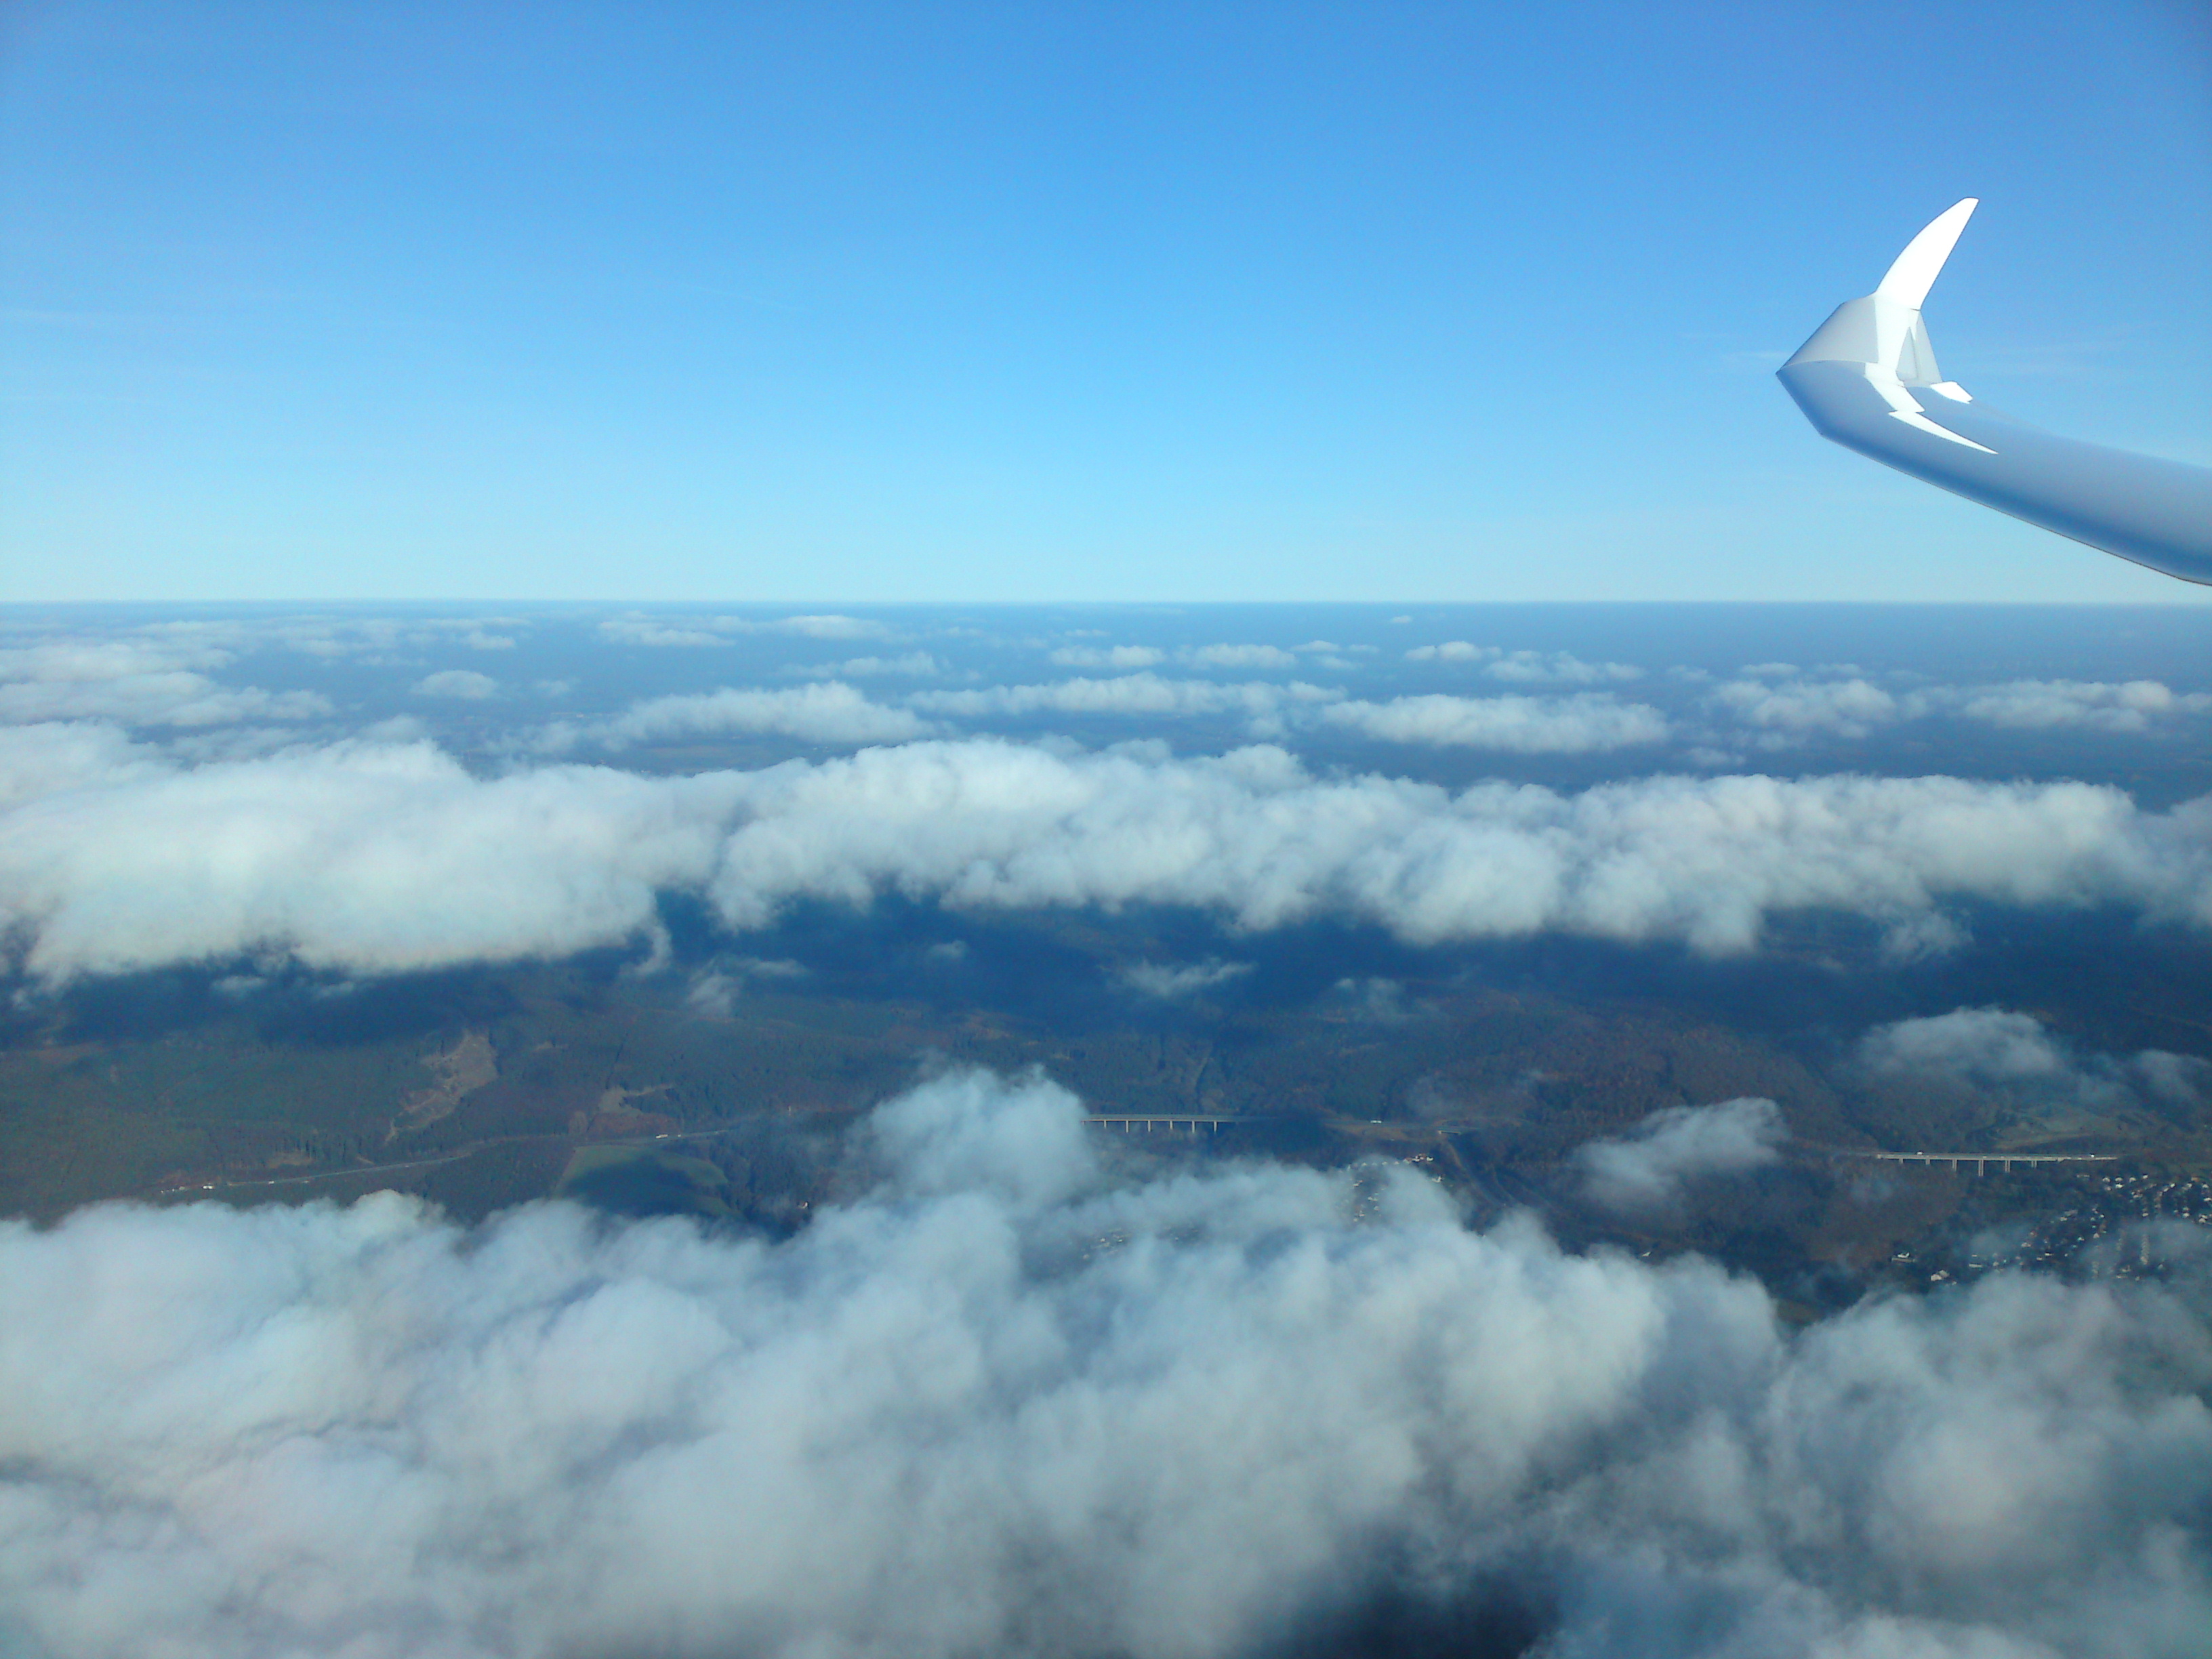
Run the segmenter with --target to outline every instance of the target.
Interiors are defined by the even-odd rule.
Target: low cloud
[[[123,787],[168,774],[172,765],[154,750],[134,744],[122,731],[111,724],[86,721],[45,724],[18,728],[0,736],[0,810],[52,797],[65,797],[79,789]]]
[[[842,640],[885,637],[891,630],[882,623],[837,614],[795,615],[755,623],[734,623],[742,631],[785,633],[810,638]]]
[[[198,674],[173,673],[136,676],[97,683],[16,684],[0,686],[0,722],[30,723],[76,720],[106,720],[138,726],[197,727],[253,721],[293,722],[328,718],[336,712],[331,702],[318,693],[302,691],[275,693],[257,688],[227,688]]]
[[[1858,1062],[1877,1077],[1925,1083],[1931,1081],[2024,1103],[2071,1105],[2094,1112],[2143,1103],[2186,1109],[2212,1098],[2212,1062],[2157,1049],[2124,1056],[2084,1051],[2052,1032],[2032,1014],[1994,1006],[1958,1009],[1940,1016],[1900,1021],[1876,1028],[1859,1042]]]
[[[1385,741],[1445,746],[1462,746],[1522,753],[1586,753],[1665,741],[1670,726],[1660,711],[1644,704],[1624,703],[1604,693],[1549,698],[1514,696],[1474,698],[1436,695],[1401,697],[1384,703],[1346,701],[1322,709],[1322,720]]]
[[[499,682],[491,677],[473,671],[449,670],[432,673],[417,681],[411,689],[415,696],[459,700],[483,701],[498,697],[501,690]]]
[[[673,626],[641,618],[629,617],[604,619],[598,626],[601,637],[613,644],[647,647],[701,647],[726,646],[730,641],[726,635],[705,628]]]
[[[1778,677],[1787,665],[1766,665],[1778,675],[1774,680],[1744,679],[1724,684],[1708,694],[1710,703],[1741,724],[1790,738],[1815,733],[1861,739],[1878,728],[1905,717],[1912,711],[1888,692],[1863,678],[1828,681],[1808,681]]]
[[[1700,1176],[1735,1175],[1775,1163],[1788,1132],[1779,1109],[1771,1099],[1741,1098],[1708,1106],[1668,1108],[1648,1115],[1634,1133],[1625,1139],[1589,1142],[1577,1151],[1576,1160],[1589,1197],[1607,1208],[1632,1212],[1661,1210],[1677,1200],[1686,1182]]]
[[[1199,679],[1168,679],[1148,672],[1103,679],[1081,678],[1054,684],[1004,686],[963,690],[916,693],[907,700],[911,707],[934,714],[973,719],[1038,713],[1124,716],[1182,716],[1235,714],[1266,719],[1289,704],[1321,702],[1338,695],[1301,683],[1285,687],[1266,683],[1225,684]]]
[[[534,740],[540,752],[560,753],[586,746],[614,750],[641,744],[739,733],[781,734],[811,743],[837,745],[896,742],[926,734],[932,727],[909,711],[873,702],[854,687],[835,681],[780,690],[722,689],[710,693],[671,696],[640,702],[617,715],[593,722],[562,722],[548,728]]]
[[[0,819],[0,919],[29,948],[20,958],[39,975],[100,973],[236,956],[266,946],[311,966],[365,973],[399,972],[465,962],[560,956],[633,938],[656,924],[655,893],[697,885],[708,876],[738,799],[732,778],[650,779],[599,768],[553,767],[480,781],[431,744],[352,744],[180,768],[138,746],[104,746],[105,776],[80,772],[62,789],[18,803]],[[91,759],[91,745],[43,739],[33,763],[56,770]],[[17,752],[21,733],[0,733],[0,752]]]
[[[2068,681],[2021,681],[1981,688],[1963,695],[1958,708],[1962,716],[2005,728],[2033,730],[2082,728],[2121,732],[2148,731],[2156,717],[2212,712],[2212,694],[2178,694],[2159,681],[2137,680],[2121,684]]]
[[[570,1653],[955,1656],[1103,1651],[1143,1659],[1248,1659],[1358,1650],[1364,1630],[1494,1631],[1550,1654],[2185,1659],[2212,1622],[2201,1498],[2212,1477],[2212,1358],[2200,1320],[2166,1291],[2000,1275],[1944,1299],[1882,1298],[1792,1334],[1758,1285],[1693,1259],[1656,1269],[1617,1254],[1566,1255],[1526,1223],[1471,1232],[1427,1180],[1249,1164],[1134,1182],[1111,1179],[1073,1097],[1048,1082],[956,1073],[886,1104],[860,1138],[881,1176],[781,1244],[541,1203],[468,1231],[391,1194],[341,1209],[99,1206],[47,1229],[0,1227],[0,1460],[9,1470],[0,1592],[26,1650],[95,1659]]]
[[[0,649],[0,680],[42,684],[99,683],[141,676],[221,667],[234,659],[232,652],[211,642],[194,640],[161,641],[66,638]]]
[[[1722,684],[1707,694],[1706,705],[1724,717],[1767,733],[1770,745],[1821,735],[1861,739],[1891,724],[1944,716],[2013,730],[2072,729],[2134,733],[2152,731],[2159,721],[2212,711],[2212,694],[2176,693],[2160,681],[2121,683],[2023,680],[1984,686],[1918,686],[1893,692],[1859,675],[1806,677],[1787,664],[1769,664],[1742,671],[1748,677]]]
[[[1410,648],[1404,653],[1406,659],[1412,661],[1477,662],[1490,659],[1502,653],[1499,647],[1479,646],[1466,641],[1455,641]],[[1394,621],[1407,622],[1411,618],[1395,618]]]
[[[1644,670],[1632,665],[1611,662],[1589,663],[1565,652],[1542,653],[1525,650],[1502,653],[1486,665],[1482,672],[1487,677],[1501,680],[1580,684],[1621,683],[1644,678]]]
[[[693,974],[685,989],[684,1005],[690,1012],[716,1018],[731,1018],[737,1002],[753,981],[787,982],[809,976],[809,969],[794,960],[742,957],[721,960]]]
[[[612,643],[653,647],[705,647],[727,644],[732,636],[749,635],[785,635],[820,640],[851,640],[886,637],[891,631],[881,623],[836,614],[799,615],[772,618],[665,617],[635,613],[603,620],[598,626],[600,636]]]
[[[1139,962],[1118,969],[1115,977],[1127,987],[1142,995],[1162,1000],[1176,1000],[1223,985],[1253,972],[1252,964],[1211,958],[1195,963],[1170,964]]]
[[[535,625],[532,618],[510,616],[378,617],[371,615],[309,613],[164,621],[141,625],[105,642],[228,654],[260,650],[282,650],[324,659],[369,657],[461,647],[479,651],[509,651]]]
[[[871,656],[850,659],[836,663],[802,666],[790,671],[803,677],[819,678],[884,677],[914,678],[932,678],[944,672],[942,665],[929,652],[914,651],[894,657]]]
[[[1905,1020],[1880,1027],[1861,1041],[1861,1056],[1873,1069],[1891,1073],[1937,1073],[1966,1080],[2008,1084],[2054,1076],[2072,1069],[2072,1064],[2039,1020],[2026,1013],[1993,1008],[1962,1008],[1942,1016]]]
[[[1297,666],[1297,657],[1290,651],[1264,644],[1218,644],[1193,648],[1185,654],[1188,660],[1196,666],[1237,669],[1287,669]]]
[[[1402,982],[1384,977],[1340,978],[1330,989],[1327,1000],[1358,1018],[1382,1024],[1401,1024],[1412,1020],[1419,1011],[1407,998]]]
[[[1256,930],[1330,915],[1378,925],[1413,944],[1562,932],[1631,942],[1674,939],[1711,954],[1755,950],[1770,913],[1818,908],[1857,915],[1918,939],[1950,898],[2023,906],[2116,906],[2152,918],[2212,926],[2212,800],[2147,813],[2112,787],[1918,779],[1658,776],[1573,793],[1492,781],[1460,791],[1377,775],[1318,777],[1277,747],[1176,759],[1153,747],[1085,754],[994,738],[921,742],[749,771],[650,778],[597,766],[547,765],[480,779],[432,745],[349,743],[187,767],[111,732],[41,726],[0,732],[0,775],[24,792],[0,817],[0,932],[33,974],[53,979],[270,951],[356,973],[555,955],[621,941],[653,925],[657,893],[702,894],[732,929],[760,927],[801,900],[865,905],[884,894],[961,908],[1186,906]],[[622,742],[728,729],[866,732],[883,711],[846,688],[814,687],[650,703],[618,718]],[[787,701],[838,693],[814,726]]]
[[[1165,659],[1165,653],[1154,647],[1130,645],[1107,647],[1062,647],[1049,653],[1049,660],[1061,666],[1121,670],[1136,670],[1154,666]]]
[[[1463,640],[1408,649],[1403,654],[1409,661],[1480,664],[1486,677],[1510,682],[1545,682],[1585,684],[1624,682],[1643,678],[1645,671],[1633,665],[1609,662],[1591,663],[1565,651],[1544,652],[1479,645]]]
[[[233,653],[203,641],[65,640],[0,650],[0,722],[24,725],[75,720],[110,720],[133,726],[190,728],[257,721],[290,722],[328,718],[336,712],[328,699],[313,691],[272,692],[254,687],[224,687],[200,670],[225,665]]]

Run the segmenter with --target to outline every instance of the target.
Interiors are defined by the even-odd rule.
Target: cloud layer
[[[1997,785],[1947,779],[1650,777],[1573,793],[1494,782],[1459,791],[1374,775],[1320,778],[1276,747],[1178,760],[1146,747],[1086,754],[994,739],[919,742],[822,761],[666,779],[567,764],[479,778],[428,744],[349,743],[186,767],[99,727],[39,726],[0,732],[0,774],[19,793],[0,818],[0,921],[31,972],[58,978],[272,950],[319,966],[369,972],[559,954],[620,941],[653,926],[658,892],[704,892],[732,927],[757,927],[798,899],[864,904],[889,891],[959,908],[1164,905],[1206,909],[1243,928],[1271,928],[1326,915],[1377,924],[1416,944],[1563,931],[1626,941],[1675,939],[1711,953],[1754,950],[1769,915],[1815,907],[1853,913],[1919,938],[1949,899],[2048,906],[2119,905],[2153,918],[2212,925],[2212,802],[2145,813],[2118,790],[2079,785]],[[726,705],[681,700],[663,732],[696,730]],[[756,695],[792,709],[835,687]]]
[[[1510,1616],[1562,1659],[1759,1655],[1830,1659],[2181,1659],[2212,1622],[2202,1498],[2212,1481],[2211,1361],[2202,1328],[2166,1294],[2000,1276],[1953,1297],[1878,1303],[1790,1336],[1758,1286],[1692,1261],[1657,1270],[1615,1255],[1565,1255],[1526,1224],[1470,1233],[1425,1179],[1258,1166],[1117,1185],[1102,1172],[1073,1098],[1048,1083],[946,1076],[885,1107],[868,1133],[883,1178],[780,1246],[703,1233],[687,1222],[613,1225],[561,1204],[530,1206],[468,1234],[390,1194],[343,1210],[97,1207],[48,1231],[0,1226],[0,1598],[12,1650],[83,1659],[585,1654],[933,1656],[1112,1652],[1152,1659],[1355,1651],[1359,1632]]]
[[[1897,666],[1752,663],[1723,678],[1681,661],[1652,669],[1566,651],[1451,640],[1390,653],[1361,641],[1113,643],[1098,629],[1005,632],[945,613],[915,613],[894,622],[842,615],[714,616],[684,611],[601,615],[380,617],[342,612],[87,622],[24,614],[0,630],[0,726],[96,719],[167,743],[180,758],[269,752],[302,737],[398,736],[394,719],[415,718],[418,733],[465,730],[471,748],[553,754],[750,732],[832,748],[908,740],[956,724],[970,730],[1085,726],[1100,720],[1179,743],[1218,744],[1224,723],[1252,738],[1341,750],[1347,739],[1481,751],[1503,770],[1518,756],[1595,755],[1673,743],[1700,770],[1738,767],[1746,752],[1789,752],[1827,741],[1864,744],[1915,722],[1956,750],[1944,764],[1978,772],[1990,731],[2033,734],[2041,750],[2069,742],[2095,773],[2097,738],[2180,736],[2212,709],[2212,694],[2141,677],[1956,684]],[[582,697],[600,708],[649,682],[654,692],[619,713],[541,727],[543,698]],[[1039,659],[1077,674],[1053,681],[1007,676],[1008,664]],[[1684,642],[1662,630],[1649,641],[1662,665]],[[801,680],[835,682],[821,699],[786,696]],[[1492,696],[1456,696],[1470,676],[1491,687]],[[1456,681],[1452,696],[1420,690],[1439,678]],[[482,665],[495,652],[509,666],[495,679]],[[845,682],[880,686],[872,701]]]

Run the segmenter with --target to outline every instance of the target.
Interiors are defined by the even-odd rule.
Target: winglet
[[[1969,197],[1960,201],[1924,227],[1898,256],[1875,291],[1879,297],[1893,300],[1917,312],[1923,307],[1927,295],[1979,201]]]
[[[1943,380],[1919,311],[1979,200],[1967,197],[1929,222],[1902,250],[1873,293],[1843,303],[1784,367],[1815,361],[1843,361],[1867,365],[1909,386],[1928,386]]]
[[[1899,255],[1875,293],[1844,301],[1778,374],[1785,386],[1821,435],[1959,495],[2182,580],[2212,586],[2212,469],[2060,439],[2006,418],[1975,402],[1937,369],[1920,309],[1978,202],[1968,197],[1923,228]]]

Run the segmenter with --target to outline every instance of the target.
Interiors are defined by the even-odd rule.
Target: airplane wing
[[[2015,517],[2182,580],[2212,585],[2212,470],[2058,437],[1998,414],[1941,375],[1921,313],[1927,294],[1978,202],[1966,198],[1933,221],[1901,252],[1873,294],[1845,301],[1780,370],[1778,376],[1820,434],[1902,471]]]

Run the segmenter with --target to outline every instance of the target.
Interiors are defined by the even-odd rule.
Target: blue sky
[[[765,600],[2003,599],[2205,602],[2195,591],[1934,492],[1817,440],[1768,373],[1838,301],[1867,290],[1915,228],[1964,193],[1985,198],[1928,312],[1945,368],[1996,406],[2082,437],[2212,462],[2212,24],[2184,3],[1902,6],[802,5],[147,5],[49,2],[10,9],[0,66],[0,374],[4,595],[19,600],[465,598]]]

